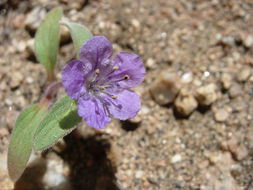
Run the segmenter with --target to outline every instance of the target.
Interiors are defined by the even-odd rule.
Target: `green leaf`
[[[34,105],[29,107],[22,111],[17,120],[15,124],[15,127],[12,133],[8,150],[8,169],[10,178],[14,181],[18,180],[18,179],[22,174],[25,168],[30,156],[32,148],[33,143],[33,136],[35,132],[37,127],[43,118],[47,110],[46,108],[42,107],[40,106],[42,105]]]
[[[76,102],[68,97],[69,96],[65,96],[55,104],[47,115],[46,115],[35,133],[34,140],[34,146],[35,150],[43,150],[50,147],[54,144],[61,138],[70,133],[81,120],[82,119],[78,116],[77,111]]]
[[[59,8],[55,8],[48,13],[45,19],[40,26],[36,34],[35,39],[35,53],[37,58],[40,63],[44,65],[47,71],[49,80],[53,80],[54,78],[54,69],[56,62],[58,49],[59,47],[59,22],[61,18],[62,14],[62,10]]]
[[[75,48],[77,52],[77,56],[79,59],[79,53],[82,46],[86,41],[92,37],[92,33],[84,26],[76,23],[68,22],[59,22],[62,24],[66,26],[67,26],[70,31],[72,39],[74,43]]]

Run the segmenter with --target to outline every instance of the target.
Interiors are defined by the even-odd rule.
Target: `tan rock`
[[[184,73],[181,77],[182,84],[183,83],[189,83],[193,81],[193,73],[191,72],[188,72]]]
[[[46,10],[44,8],[40,7],[35,7],[31,12],[27,14],[27,16],[25,20],[25,24],[26,28],[30,31],[35,32],[39,26],[41,22],[45,17],[46,13]]]
[[[231,138],[227,143],[229,151],[231,152],[233,156],[236,160],[240,161],[247,157],[248,153],[248,152],[247,148],[234,137],[231,137]]]
[[[227,73],[223,73],[223,76],[222,74],[221,79],[222,87],[227,90],[228,89],[231,87],[232,83],[232,79],[233,79],[231,75]]]
[[[221,149],[225,151],[229,151],[233,156],[234,159],[238,161],[240,161],[247,157],[248,153],[248,149],[241,143],[239,142],[235,136],[231,136],[229,140],[225,141],[224,140],[221,144]]]
[[[249,77],[251,73],[251,69],[249,67],[245,67],[239,71],[237,76],[237,80],[240,82],[244,82],[247,81],[247,80]]]
[[[179,81],[179,77],[177,74],[170,72],[164,72],[152,85],[150,89],[150,92],[152,97],[158,104],[163,105],[173,102],[175,98],[178,93],[180,85],[178,81]]]
[[[217,97],[216,89],[217,89],[216,85],[214,83],[210,83],[212,84],[209,84],[205,86],[199,87],[196,91],[196,98],[201,105],[208,106],[212,104],[212,103],[216,101]]]
[[[189,115],[197,108],[198,104],[196,100],[192,94],[186,89],[185,88],[181,90],[178,96],[175,101],[175,106],[177,111],[184,116],[188,116]]]
[[[228,110],[223,108],[224,109],[219,109],[215,112],[214,116],[216,121],[221,122],[222,122],[226,121],[229,116],[229,114]]]
[[[241,86],[237,83],[233,83],[230,89],[229,90],[229,94],[230,98],[234,98],[239,96],[243,94],[242,93],[243,91]]]

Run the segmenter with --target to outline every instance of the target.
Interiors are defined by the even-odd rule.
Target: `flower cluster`
[[[73,99],[78,100],[78,115],[84,119],[88,125],[97,129],[100,129],[105,127],[107,123],[111,121],[111,116],[123,120],[133,118],[141,108],[140,100],[138,95],[130,89],[141,83],[144,79],[145,69],[142,61],[138,55],[132,53],[122,52],[118,53],[115,57],[111,59],[112,53],[112,46],[108,39],[102,36],[95,36],[87,41],[83,46],[80,53],[80,59],[71,61],[64,67],[62,74],[62,81],[68,95]]]

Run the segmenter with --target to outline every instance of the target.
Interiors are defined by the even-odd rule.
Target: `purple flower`
[[[112,46],[108,39],[102,36],[95,36],[87,41],[82,48],[80,54],[80,59],[71,61],[64,67],[62,74],[62,81],[68,95],[73,99],[78,100],[78,115],[84,119],[88,125],[97,129],[104,128],[107,123],[111,121],[111,116],[123,120],[133,118],[141,108],[140,100],[138,95],[130,89],[141,83],[144,79],[145,69],[142,60],[136,54],[123,52],[119,53],[112,59],[109,58],[112,56]]]

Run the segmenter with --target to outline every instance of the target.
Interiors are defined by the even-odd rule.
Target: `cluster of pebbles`
[[[253,131],[252,127],[253,111],[253,76],[252,72],[253,58],[253,28],[250,24],[253,16],[253,3],[249,0],[212,1],[208,0],[169,0],[122,1],[46,0],[28,1],[4,0],[0,5],[0,93],[0,150],[0,189],[12,189],[13,183],[9,180],[6,169],[6,157],[9,138],[17,116],[23,108],[39,101],[46,83],[46,75],[42,65],[38,64],[33,51],[35,32],[48,10],[57,6],[63,7],[64,19],[84,24],[96,35],[103,35],[112,41],[115,52],[122,51],[135,52],[143,58],[147,71],[145,81],[135,90],[141,95],[142,107],[138,115],[129,121],[122,121],[115,120],[100,132],[95,131],[84,124],[45,153],[33,156],[26,173],[16,186],[25,189],[64,189],[68,190],[81,189],[145,189],[152,190],[197,189],[204,190],[208,189],[225,190],[252,189],[253,167],[252,155],[253,149]],[[61,26],[61,44],[56,71],[59,81],[61,69],[67,61],[75,57],[75,52],[67,29]],[[64,95],[63,89],[58,95]]]
[[[162,106],[169,105],[173,104],[177,113],[184,117],[187,117],[194,112],[198,108],[206,109],[211,108],[211,105],[220,97],[225,93],[232,99],[242,95],[243,92],[242,87],[244,83],[248,81],[253,82],[253,78],[252,71],[251,67],[247,66],[243,66],[237,73],[231,73],[225,72],[221,74],[220,79],[218,79],[216,83],[211,83],[202,85],[199,79],[195,78],[193,72],[188,72],[181,74],[181,75],[174,71],[168,70],[163,72],[151,85],[149,91],[152,97],[156,103]],[[229,108],[222,108],[218,109],[214,108],[214,116],[215,120],[220,122],[224,121],[228,118],[231,111]],[[205,72],[204,75],[209,75],[209,72]]]

